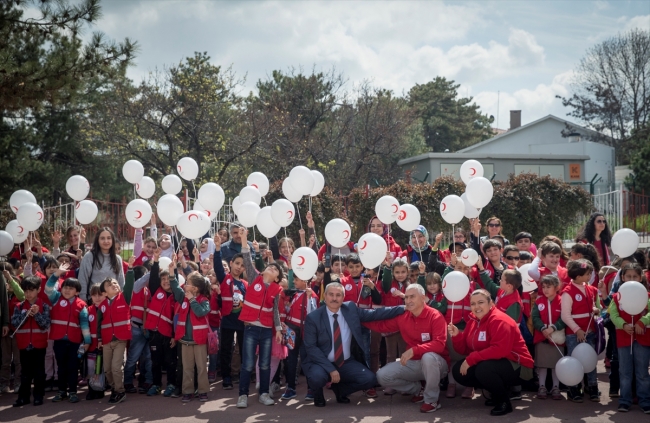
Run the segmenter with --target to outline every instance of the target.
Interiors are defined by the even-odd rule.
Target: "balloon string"
[[[192,184],[194,193],[194,199],[196,202],[197,197],[196,192],[196,190],[193,180],[189,182],[193,183]]]
[[[267,202],[265,197],[262,197],[264,201],[266,207],[267,206],[268,206]]]
[[[560,353],[563,358],[564,356],[564,355],[561,350],[553,340],[554,339],[548,338],[558,350]]]
[[[287,238],[286,226],[285,225],[284,230],[285,238]]]
[[[420,244],[419,243],[419,239],[416,234],[416,243],[418,247],[420,258],[420,262],[424,261],[423,260],[422,257],[422,253]],[[412,232],[415,233],[415,231]]]
[[[299,216],[299,221],[301,229],[303,229],[303,227],[300,214],[299,207],[299,203],[295,203],[296,208],[298,216]]]
[[[253,229],[254,241],[255,243],[256,241],[256,237],[255,226],[253,226],[252,229]]]
[[[312,200],[311,195],[308,199],[309,203],[309,212],[313,211],[312,210]]]
[[[634,320],[633,322],[634,316],[631,316],[632,321],[632,325],[633,333],[630,335],[632,340],[630,347],[630,354],[633,354],[634,335]]]

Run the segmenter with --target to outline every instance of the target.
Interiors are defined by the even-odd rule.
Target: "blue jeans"
[[[570,356],[578,344],[577,335],[572,334],[566,336],[567,355]],[[588,381],[588,385],[591,387],[597,386],[597,369],[595,369],[587,374]],[[595,349],[596,337],[596,332],[589,332],[586,337],[586,342],[590,345]]]
[[[260,383],[259,395],[269,392],[270,376],[271,344],[274,332],[272,328],[267,328],[251,325],[246,325],[244,331],[243,344],[241,351],[243,361],[240,373],[239,395],[248,395],[251,374],[256,364],[256,350],[259,345],[259,368],[260,374],[256,376]]]
[[[135,325],[132,325],[131,329],[132,335],[127,354],[127,358],[124,370],[124,384],[132,385],[135,374],[136,364],[139,359],[144,361],[146,370],[145,379],[147,383],[152,383],[153,381],[151,354],[148,340],[144,337],[144,333],[142,328]]]
[[[636,341],[632,343],[632,348],[628,347],[624,347],[618,348],[620,383],[620,393],[619,404],[631,406],[633,398],[632,391],[633,372],[636,377],[636,392],[641,408],[650,407],[650,376],[648,372],[648,368],[650,364],[650,347],[641,345]]]
[[[213,354],[209,355],[209,362],[208,371],[211,372],[215,372],[217,371],[217,367],[220,362],[220,355],[221,345],[219,345],[219,351],[215,354]],[[212,331],[217,331],[218,337],[220,339],[221,339],[220,334],[220,328],[216,327],[210,327],[211,332]]]

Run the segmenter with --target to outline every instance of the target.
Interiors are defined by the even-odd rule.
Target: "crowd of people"
[[[451,244],[442,248],[443,233],[431,236],[422,225],[410,233],[408,245],[403,248],[389,235],[389,227],[374,217],[366,229],[385,238],[388,248],[385,260],[378,268],[364,268],[352,242],[341,249],[320,242],[311,214],[307,213],[307,232],[301,229],[299,245],[313,248],[321,262],[315,275],[309,280],[300,279],[290,267],[296,244],[291,238],[270,238],[268,244],[250,240],[246,229],[234,222],[196,243],[178,236],[171,227],[157,228],[154,216],[148,235],[136,229],[133,253],[127,261],[122,260],[119,242],[110,228],[101,228],[87,249],[85,229],[73,225],[63,234],[55,231],[48,249],[34,232],[4,263],[0,285],[2,332],[2,366],[0,372],[0,393],[17,392],[16,406],[43,404],[46,390],[56,392],[52,402],[79,402],[78,387],[88,385],[86,400],[100,399],[110,390],[109,404],[117,404],[133,393],[179,398],[184,402],[209,400],[210,385],[220,380],[223,391],[238,385],[237,408],[247,408],[251,382],[256,384],[260,404],[269,405],[298,397],[296,381],[301,372],[307,377],[303,400],[325,407],[324,389],[332,389],[337,403],[349,403],[354,392],[376,399],[380,387],[385,395],[406,394],[421,412],[433,412],[441,407],[441,390],[446,398],[471,398],[480,391],[493,416],[513,412],[512,401],[520,399],[522,390],[534,390],[538,400],[567,398],[574,402],[601,401],[595,369],[578,386],[562,386],[554,368],[560,359],[585,342],[594,347],[602,340],[600,316],[607,331],[606,363],[610,380],[609,397],[618,397],[618,411],[627,412],[636,400],[644,413],[650,414],[650,311],[632,316],[620,308],[618,290],[629,280],[646,284],[650,273],[647,253],[640,250],[628,257],[614,257],[610,249],[612,235],[602,214],[594,213],[569,251],[555,235],[536,240],[523,230],[510,241],[503,236],[503,223],[496,217],[487,218],[485,236],[479,219],[473,219],[467,231],[457,227]],[[447,301],[442,287],[451,271],[463,272],[470,281],[470,289],[462,301]],[[469,247],[478,253],[476,264],[468,266],[459,257]],[[522,281],[529,277],[537,282],[537,290],[524,292]],[[531,263],[524,275],[516,269]],[[282,377],[287,387],[280,393]]]

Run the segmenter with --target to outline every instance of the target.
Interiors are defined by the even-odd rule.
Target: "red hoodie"
[[[473,313],[468,316],[465,330],[452,338],[454,348],[460,355],[467,355],[466,362],[472,367],[482,361],[491,360],[507,359],[528,368],[533,368],[534,362],[521,335],[518,324],[507,315],[494,307],[479,321]]]

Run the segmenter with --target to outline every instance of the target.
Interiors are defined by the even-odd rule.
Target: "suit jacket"
[[[303,342],[304,351],[303,364],[306,374],[311,366],[317,365],[323,368],[329,373],[337,369],[327,358],[332,349],[333,339],[326,305],[308,314],[305,320]],[[339,312],[345,320],[351,332],[352,338],[350,349],[351,356],[366,366],[365,356],[362,345],[364,347],[361,322],[366,322],[389,319],[404,314],[404,306],[375,309],[359,309],[354,302],[344,302]]]

